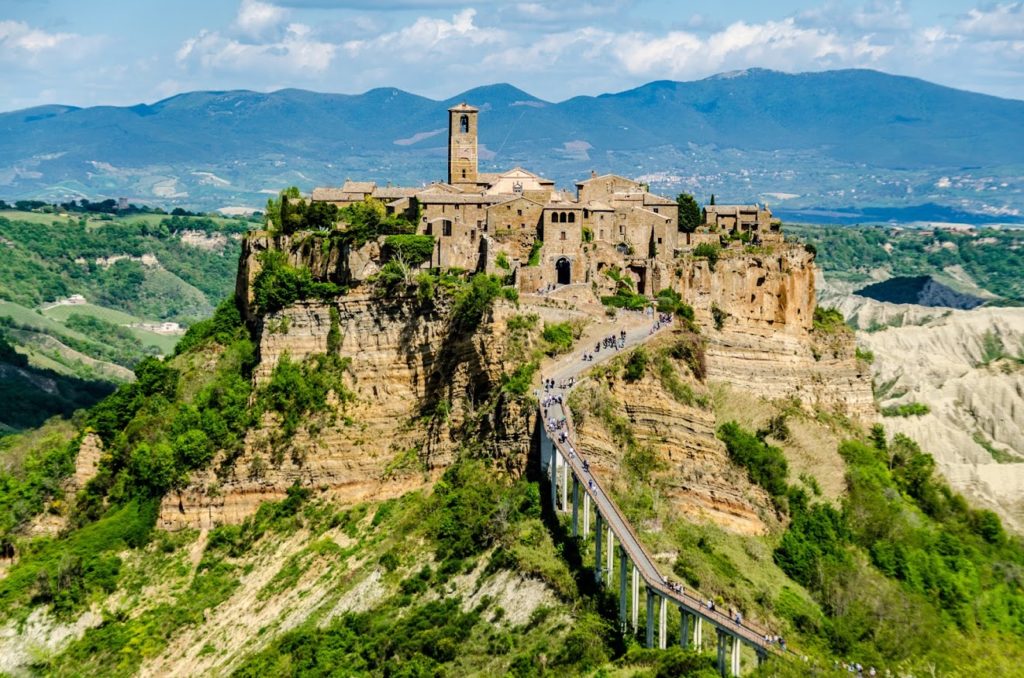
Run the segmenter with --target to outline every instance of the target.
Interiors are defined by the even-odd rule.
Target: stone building
[[[693,234],[680,233],[676,201],[653,194],[637,181],[615,175],[595,175],[576,184],[575,194],[558,190],[553,182],[518,166],[501,173],[480,173],[478,166],[478,108],[462,103],[449,109],[447,180],[421,188],[378,186],[372,182],[347,181],[339,188],[315,188],[311,199],[344,207],[372,197],[383,202],[389,214],[401,214],[417,222],[417,233],[434,236],[436,244],[429,265],[492,272],[511,271],[521,291],[530,292],[566,285],[591,285],[600,293],[613,293],[615,284],[610,275],[600,275],[603,270],[617,269],[632,278],[639,293],[652,295],[668,285],[676,254],[736,231],[749,231],[764,241],[779,232],[766,208],[735,206],[708,207],[703,227]]]

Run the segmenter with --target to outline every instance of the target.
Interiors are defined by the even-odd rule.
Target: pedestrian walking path
[[[711,606],[695,592],[668,581],[660,572],[620,510],[592,473],[584,453],[576,445],[571,413],[567,405],[569,392],[586,378],[582,374],[595,366],[650,340],[672,325],[671,316],[633,314],[613,335],[616,348],[592,344],[583,346],[557,364],[543,377],[546,388],[542,390],[540,412],[546,441],[550,445],[546,469],[551,482],[551,500],[557,511],[558,503],[559,466],[567,464],[569,470],[562,469],[562,509],[568,511],[568,476],[571,469],[573,526],[576,534],[580,486],[596,510],[596,555],[595,574],[600,582],[603,569],[611,576],[613,557],[611,550],[612,538],[609,534],[607,557],[609,566],[605,569],[601,555],[603,521],[620,544],[620,615],[624,624],[626,613],[626,559],[633,564],[633,616],[635,625],[638,605],[638,578],[642,578],[647,590],[647,644],[653,646],[653,601],[660,600],[659,647],[666,647],[666,603],[674,603],[682,615],[680,643],[685,646],[689,643],[689,621],[693,620],[694,642],[700,646],[702,624],[711,624],[718,636],[719,671],[726,676],[725,658],[727,643],[731,643],[730,673],[738,676],[740,668],[740,649],[743,643],[754,649],[760,662],[770,653],[785,653],[785,643],[737,617],[732,618]],[[542,464],[545,449],[542,445]]]

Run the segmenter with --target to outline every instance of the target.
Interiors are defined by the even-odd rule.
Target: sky
[[[847,68],[870,68],[1009,98],[1024,99],[1024,2],[961,2],[950,0],[789,1],[721,0],[0,0],[0,111],[53,103],[82,106],[150,103],[184,91],[238,89],[271,90],[294,87],[326,92],[359,93],[377,87],[396,87],[439,100],[479,85],[507,82],[548,101],[625,90],[656,79],[693,80],[723,72],[758,67],[794,72]]]

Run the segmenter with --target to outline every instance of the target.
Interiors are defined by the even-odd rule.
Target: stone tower
[[[477,133],[478,108],[462,103],[449,109],[449,144],[448,183],[455,185],[466,184],[476,184],[478,176]]]

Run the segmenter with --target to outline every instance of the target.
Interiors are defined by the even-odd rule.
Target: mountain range
[[[444,178],[446,109],[463,100],[481,108],[481,170],[524,165],[567,186],[592,170],[642,177],[662,192],[716,193],[726,200],[769,201],[820,222],[836,209],[845,217],[887,220],[886,209],[909,210],[925,204],[957,212],[955,220],[1020,221],[1024,212],[1024,102],[957,90],[919,80],[860,69],[793,74],[754,69],[688,82],[657,81],[626,91],[547,103],[507,83],[474,88],[441,102],[389,87],[358,95],[326,94],[290,89],[267,93],[247,91],[193,92],[130,107],[49,105],[0,114],[0,198],[127,197],[131,200],[209,208],[227,205],[259,206],[267,194],[293,183],[301,188],[337,184],[349,177],[416,184]]]

